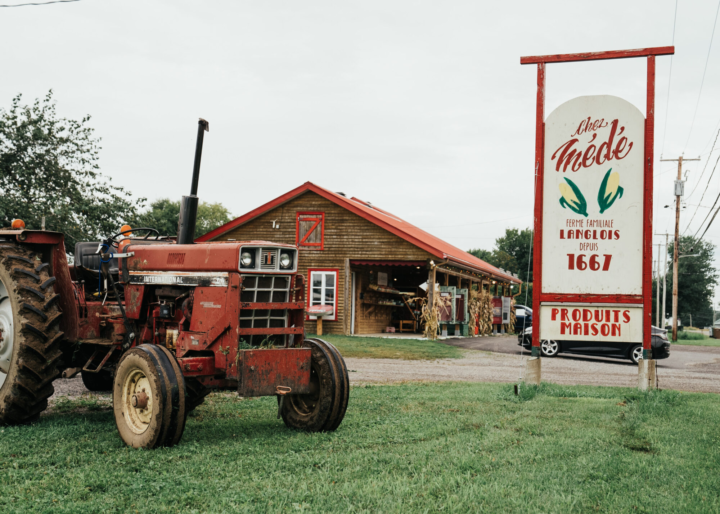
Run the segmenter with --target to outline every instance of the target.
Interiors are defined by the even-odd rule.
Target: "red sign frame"
[[[659,55],[674,55],[674,46],[641,49],[522,57],[519,64],[537,64],[536,132],[535,145],[535,205],[534,212],[533,299],[532,356],[540,356],[540,306],[542,302],[602,303],[643,304],[643,343],[644,357],[649,359],[651,344],[652,285],[652,215],[654,128],[655,80],[655,57]],[[645,159],[644,174],[643,234],[642,295],[575,295],[542,293],[543,196],[544,162],[546,64],[555,63],[630,58],[647,56],[647,85],[644,154]]]

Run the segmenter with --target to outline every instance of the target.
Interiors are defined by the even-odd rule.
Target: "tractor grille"
[[[242,282],[243,290],[241,294],[241,301],[253,303],[280,303],[289,301],[290,277],[286,276],[266,276],[242,275]],[[266,309],[241,309],[240,314],[240,328],[279,328],[287,326],[287,309],[276,309],[272,310]],[[267,336],[259,335],[252,336],[244,336],[246,342],[254,346],[261,344],[266,339],[271,339],[276,345],[284,342],[284,335]]]
[[[261,270],[276,270],[277,265],[277,261],[278,249],[262,249],[261,254],[261,261],[260,266]]]

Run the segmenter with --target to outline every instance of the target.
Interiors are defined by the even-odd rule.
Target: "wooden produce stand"
[[[407,298],[415,295],[412,293],[403,292],[388,286],[382,286],[371,283],[366,291],[366,297],[362,303],[367,315],[371,315],[376,308],[388,308],[392,309],[399,308],[407,308],[412,319],[400,319],[398,328],[399,332],[415,332],[418,325],[418,317]]]

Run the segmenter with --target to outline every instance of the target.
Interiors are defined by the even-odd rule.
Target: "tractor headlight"
[[[280,256],[280,267],[284,269],[286,269],[292,267],[292,260],[291,256],[287,253],[282,253]]]
[[[244,251],[241,255],[240,261],[241,267],[246,268],[253,268],[254,266],[254,254],[248,251]]]

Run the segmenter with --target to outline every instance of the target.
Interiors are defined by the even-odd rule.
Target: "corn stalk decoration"
[[[510,333],[514,333],[515,329],[516,319],[515,309],[516,301],[514,297],[512,297],[511,302],[510,314],[509,331]]]
[[[436,291],[432,308],[428,305],[428,298],[422,298],[418,297],[411,299],[421,303],[421,318],[424,325],[424,335],[429,340],[436,340],[441,320],[440,309],[452,309],[452,296],[443,297]]]
[[[475,329],[477,328],[480,334],[479,325],[479,321],[478,319],[481,307],[481,303],[480,300],[482,291],[470,289],[469,294],[468,308],[469,314],[469,331],[471,335],[475,335]]]
[[[488,291],[482,291],[481,301],[480,320],[479,330],[485,335],[492,333],[493,323],[493,308],[492,301],[493,295]]]

